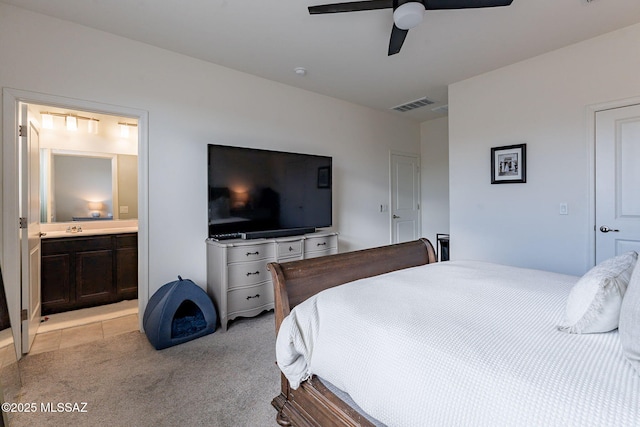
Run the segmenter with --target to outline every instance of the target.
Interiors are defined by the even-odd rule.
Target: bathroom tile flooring
[[[79,310],[51,315],[44,317],[30,351],[30,355],[56,350],[90,342],[133,331],[139,330],[138,309],[137,299],[93,308]]]

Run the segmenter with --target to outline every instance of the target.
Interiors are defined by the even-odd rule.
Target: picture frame
[[[496,147],[491,147],[491,184],[522,183],[526,183],[526,143],[506,146]]]
[[[329,166],[318,167],[317,176],[317,188],[327,188],[325,189],[331,188],[331,170]]]

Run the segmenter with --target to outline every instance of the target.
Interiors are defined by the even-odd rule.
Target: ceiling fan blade
[[[403,30],[399,28],[394,24],[392,29],[389,46],[388,55],[389,56],[396,54],[400,51],[406,37],[408,30]]]
[[[473,8],[497,7],[504,6],[509,6],[514,0],[422,0],[426,10],[460,9]]]
[[[309,13],[312,14],[317,14],[334,13],[358,11],[373,10],[389,8],[393,8],[393,0],[367,0],[363,1],[360,1],[341,3],[312,6],[308,7]]]

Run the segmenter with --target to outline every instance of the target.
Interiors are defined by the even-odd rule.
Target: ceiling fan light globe
[[[415,2],[408,2],[401,5],[393,12],[394,23],[399,29],[408,30],[415,27],[421,23],[424,16],[425,8],[422,3],[413,1]]]

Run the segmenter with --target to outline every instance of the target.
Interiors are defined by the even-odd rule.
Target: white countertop
[[[82,229],[82,231],[76,232],[67,232],[66,230],[58,231],[43,231],[45,234],[41,237],[44,239],[66,237],[77,237],[99,235],[119,234],[126,233],[134,233],[138,231],[138,227],[118,227],[120,228],[113,227],[115,228],[95,229]]]

